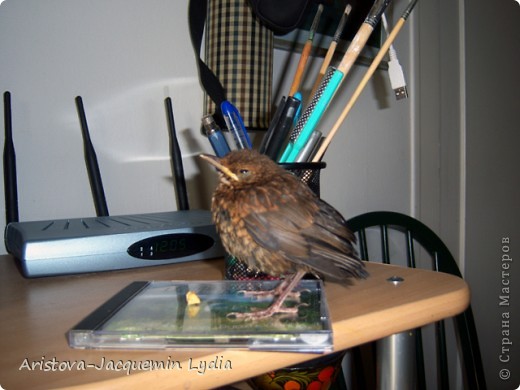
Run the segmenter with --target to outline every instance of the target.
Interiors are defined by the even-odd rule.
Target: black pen
[[[301,101],[293,96],[289,96],[286,100],[280,119],[274,131],[266,151],[265,154],[276,162],[286,142],[294,122],[294,118],[300,106]]]
[[[286,98],[287,97],[283,96],[278,106],[267,130],[262,140],[259,150],[260,153],[265,154],[266,151],[274,133],[277,127],[285,106]]]

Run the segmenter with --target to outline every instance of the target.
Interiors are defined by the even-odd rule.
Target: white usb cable
[[[389,49],[389,53],[388,72],[392,89],[394,90],[395,96],[397,100],[406,99],[408,95],[404,73],[403,69],[398,60],[397,55],[395,48],[391,45]],[[387,21],[385,14],[383,14],[381,20],[387,36],[389,32]]]

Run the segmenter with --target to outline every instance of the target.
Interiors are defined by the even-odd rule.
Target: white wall
[[[187,1],[87,0],[6,0],[0,10],[0,91],[11,90],[14,139],[17,156],[20,221],[91,216],[95,213],[83,159],[82,139],[74,99],[77,94],[82,96],[103,179],[109,211],[112,215],[172,210],[176,209],[170,166],[167,127],[163,99],[168,96],[172,98],[192,207],[207,208],[214,183],[211,171],[195,157],[199,152],[211,150],[206,139],[198,133],[202,110],[202,97],[187,25]],[[367,88],[325,157],[328,167],[323,173],[322,196],[349,217],[369,210],[386,209],[410,212],[411,195],[410,101],[395,102],[385,73],[378,72]],[[275,90],[286,93],[298,59],[284,51],[275,51]],[[323,130],[330,128],[366,68],[356,66],[323,123]],[[406,26],[398,45],[400,59],[406,70],[410,66]],[[314,60],[312,72],[317,72],[319,62]]]
[[[415,140],[417,192],[416,196],[417,216],[436,231],[458,259],[463,273],[472,293],[471,302],[476,321],[487,384],[490,389],[516,389],[520,381],[518,369],[519,356],[519,343],[516,320],[501,318],[508,313],[515,319],[518,314],[518,273],[514,262],[508,270],[502,267],[502,238],[509,238],[509,255],[515,258],[520,235],[517,222],[520,218],[520,182],[518,174],[520,159],[517,150],[520,140],[517,121],[520,99],[518,67],[520,63],[520,51],[518,44],[520,37],[520,8],[515,1],[490,2],[485,0],[465,1],[440,0],[435,2],[420,2],[414,32],[414,72],[416,76],[419,99],[418,105],[412,110],[416,128],[413,132]],[[499,306],[500,296],[507,292],[508,286],[511,294],[510,306]],[[512,375],[508,380],[500,379],[501,369],[509,369]],[[503,355],[509,362],[500,362],[503,341],[508,349]],[[509,339],[514,346],[506,345]]]
[[[461,101],[461,79],[460,72],[462,53],[460,33],[459,7],[457,2],[450,0],[441,0],[430,2],[418,2],[413,34],[413,69],[415,81],[417,104],[413,109],[414,137],[413,146],[416,162],[414,174],[416,185],[416,198],[415,207],[416,217],[437,232],[463,266],[463,258],[460,254],[460,232],[462,225],[460,217],[461,195],[462,144]]]
[[[184,154],[184,161],[193,208],[207,202],[199,193],[207,190],[192,183],[200,173],[193,154],[208,149],[207,141],[198,135],[202,103],[202,93],[199,85],[188,32],[186,3],[157,0],[146,2],[136,0],[48,1],[19,1],[9,0],[2,4],[0,12],[0,89],[12,92],[14,141],[17,153],[20,220],[30,220],[90,216],[95,215],[83,158],[82,141],[74,97],[82,94],[93,142],[95,146],[102,174],[110,214],[135,213],[174,210],[176,206],[172,185],[164,97],[172,96],[179,140]]]
[[[466,181],[465,207],[466,221],[466,233],[464,243],[466,255],[466,277],[473,288],[473,308],[476,319],[489,389],[516,389],[520,383],[520,343],[518,317],[520,306],[519,256],[520,230],[518,223],[520,219],[520,179],[519,175],[520,157],[518,150],[520,139],[518,117],[520,102],[520,22],[520,5],[513,1],[490,2],[483,0],[465,3],[465,85],[466,151],[465,155]],[[500,306],[500,296],[510,296],[509,306]],[[501,379],[500,372],[505,369],[512,373],[508,380]],[[507,238],[510,242],[502,245],[502,240]],[[514,261],[501,261],[509,256]]]

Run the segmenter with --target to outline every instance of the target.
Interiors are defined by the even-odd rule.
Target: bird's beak
[[[220,163],[220,159],[217,157],[212,155],[204,154],[200,154],[199,157],[206,161],[217,168],[220,171],[224,174],[236,181],[240,181],[237,175],[231,171],[226,167]]]

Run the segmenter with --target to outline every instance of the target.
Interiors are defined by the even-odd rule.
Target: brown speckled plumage
[[[367,276],[363,263],[358,258],[352,245],[356,237],[349,231],[341,214],[331,206],[319,198],[294,175],[280,167],[267,157],[252,150],[231,151],[226,157],[219,159],[206,155],[202,157],[219,168],[219,182],[212,198],[212,212],[217,229],[226,251],[245,263],[251,268],[276,276],[294,274],[300,271],[315,273],[327,280],[344,281],[351,277],[358,278]]]

